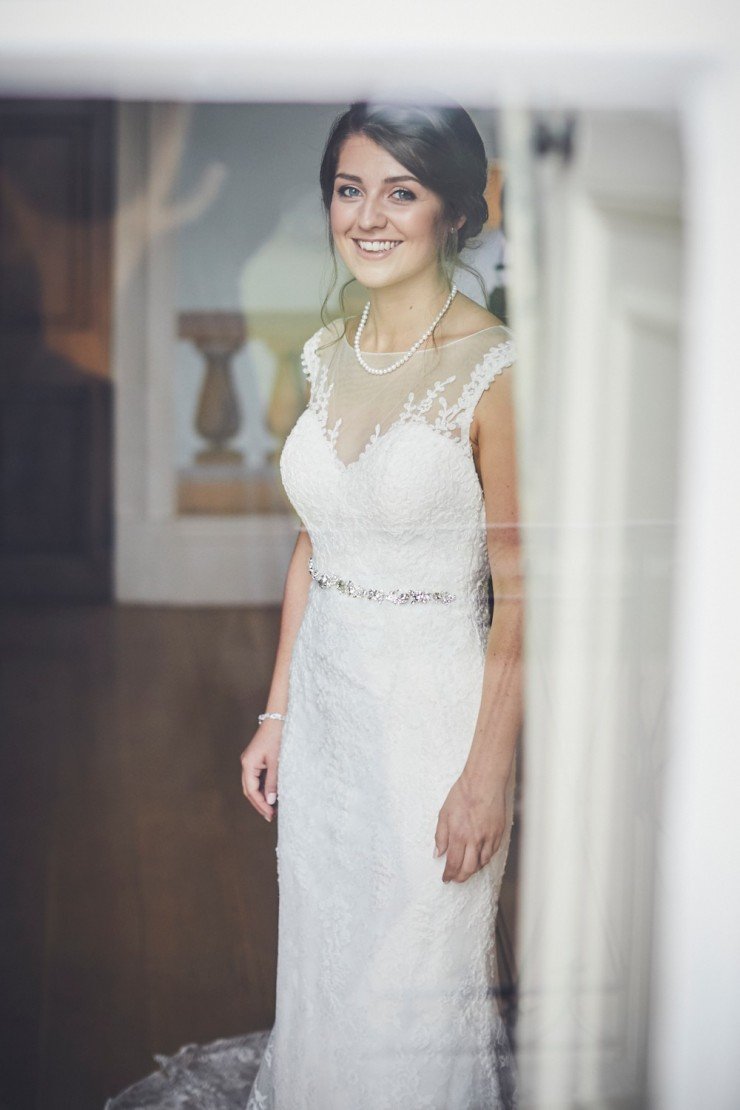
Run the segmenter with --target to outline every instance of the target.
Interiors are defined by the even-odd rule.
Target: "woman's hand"
[[[474,780],[464,774],[453,784],[440,811],[435,835],[436,855],[448,854],[442,880],[464,882],[489,862],[501,844],[506,825],[506,797],[503,785],[492,786],[481,777]]]
[[[283,722],[273,718],[269,718],[262,722],[250,742],[241,755],[243,793],[258,812],[268,820],[272,820],[277,793],[278,765]],[[265,770],[264,795],[260,789],[260,773]]]

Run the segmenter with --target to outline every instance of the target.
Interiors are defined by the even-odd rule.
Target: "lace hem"
[[[273,1028],[200,1045],[188,1043],[172,1056],[154,1055],[160,1070],[141,1080],[106,1101],[104,1110],[274,1110],[272,1059]],[[498,1092],[496,1110],[517,1110],[519,1089],[516,1062],[507,1031],[500,1025],[492,1042],[491,1051]],[[494,1110],[490,1105],[484,1110]]]
[[[254,1081],[266,1052],[271,1030],[263,1030],[236,1037],[221,1039],[204,1045],[190,1044],[183,1046],[174,1056],[154,1055],[161,1069],[106,1101],[104,1110],[211,1110],[244,1110],[247,1099],[251,1100]],[[263,1107],[267,1103],[250,1101],[250,1106]]]

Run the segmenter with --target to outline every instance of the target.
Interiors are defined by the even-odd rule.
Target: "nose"
[[[387,217],[382,213],[381,206],[372,197],[367,196],[360,208],[357,220],[358,226],[361,230],[368,231],[374,228],[381,228],[385,226],[387,222]]]

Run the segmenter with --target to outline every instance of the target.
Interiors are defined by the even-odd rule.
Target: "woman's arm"
[[[472,744],[464,772],[466,779],[488,792],[505,790],[511,772],[516,743],[523,717],[523,663],[524,585],[521,556],[512,379],[505,371],[487,391],[478,407],[478,459],[485,501],[488,552],[493,584],[494,610],[487,648],[481,704]]]
[[[273,673],[265,710],[286,713],[288,697],[288,675],[294,642],[303,617],[311,578],[308,568],[308,560],[312,550],[310,538],[306,530],[302,527],[297,538],[286,576],[282,606],[279,639]]]
[[[476,407],[474,434],[475,453],[484,494],[487,529],[487,544],[494,589],[494,613],[487,646],[481,702],[470,750],[463,770],[440,812],[436,837],[436,854],[448,853],[442,881],[464,881],[488,863],[499,847],[506,827],[506,795],[523,714],[523,619],[524,594],[519,527],[513,393],[510,375],[502,373],[484,394]]]
[[[272,678],[264,711],[287,713],[289,669],[294,643],[304,614],[311,578],[307,563],[312,550],[309,534],[302,528],[298,536],[286,575],[282,606],[279,638]],[[277,790],[279,748],[283,721],[269,719],[262,722],[250,742],[241,755],[243,792],[250,802],[268,821],[272,819]],[[263,795],[259,787],[260,773],[266,771]]]

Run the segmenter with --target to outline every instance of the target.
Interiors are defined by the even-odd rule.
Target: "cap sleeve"
[[[505,369],[516,361],[516,344],[510,332],[505,337],[487,350],[473,368],[461,392],[459,400],[459,416],[458,421],[463,442],[468,442],[470,429],[475,408],[483,393]]]
[[[312,385],[317,379],[320,364],[317,351],[324,328],[320,327],[304,344],[301,353],[301,365],[304,375]]]

